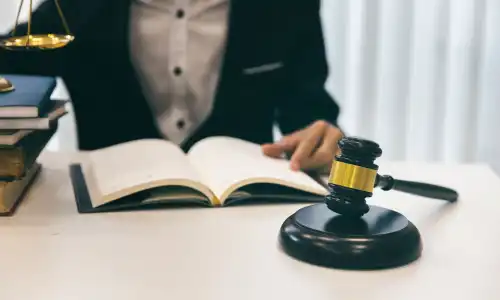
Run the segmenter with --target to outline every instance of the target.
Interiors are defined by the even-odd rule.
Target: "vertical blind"
[[[342,108],[340,123],[350,134],[373,139],[382,145],[384,159],[401,160],[450,162],[487,162],[500,171],[500,31],[500,0],[323,0],[323,21],[328,50],[331,75],[327,86]]]
[[[340,125],[350,134],[372,139],[380,143],[384,152],[382,159],[447,162],[487,162],[500,172],[500,31],[500,0],[323,0],[322,13],[330,71],[327,87],[341,107]],[[13,23],[19,0],[2,0],[0,6],[0,31],[6,29]],[[72,149],[74,144],[74,125],[69,129],[61,130],[51,144],[53,148]]]

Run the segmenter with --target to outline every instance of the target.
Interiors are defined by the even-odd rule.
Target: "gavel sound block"
[[[328,184],[330,191],[324,203],[312,205],[301,209],[285,220],[281,227],[279,238],[281,246],[286,253],[302,261],[327,267],[345,269],[380,269],[400,266],[413,262],[421,256],[422,248],[421,236],[416,226],[403,215],[395,211],[381,207],[367,205],[366,198],[371,197],[375,186],[387,191],[391,189],[455,203],[459,195],[453,190],[443,187],[422,183],[397,180],[390,176],[377,174],[378,166],[373,162],[383,153],[379,145],[371,141],[357,138],[344,138],[339,143],[341,154],[337,155],[332,167]]]

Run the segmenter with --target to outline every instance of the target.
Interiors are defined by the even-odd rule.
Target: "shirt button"
[[[176,126],[177,124],[177,128],[179,129],[183,129],[185,125],[185,121],[181,119],[182,120],[178,120]]]
[[[173,71],[175,75],[179,76],[180,75],[182,74],[182,69],[179,67],[175,67]]]
[[[185,14],[184,11],[185,10],[180,9],[178,10],[177,10],[176,14],[177,18],[183,18]]]

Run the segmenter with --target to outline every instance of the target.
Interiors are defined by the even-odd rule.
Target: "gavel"
[[[366,199],[372,196],[375,188],[379,188],[385,191],[395,190],[425,197],[444,200],[449,203],[457,202],[458,193],[452,189],[426,183],[398,180],[389,175],[378,175],[379,167],[374,162],[383,153],[378,144],[372,141],[353,137],[345,137],[339,143],[340,153],[336,156],[331,168],[328,184],[329,193],[322,202],[301,208],[285,220],[280,228],[279,241],[285,253],[302,261],[327,267],[359,270],[389,268],[411,263],[420,257],[423,247],[421,236],[417,227],[401,213],[384,207],[367,204]]]
[[[458,199],[458,193],[452,189],[432,184],[394,179],[391,175],[378,175],[379,166],[374,163],[376,158],[381,156],[382,150],[376,142],[354,137],[349,137],[341,139],[338,145],[341,152],[336,157],[331,169],[328,185],[330,192],[325,201],[329,209],[343,216],[356,217],[360,217],[369,211],[369,207],[366,202],[366,198],[371,197],[375,187],[385,191],[394,190],[420,196],[454,202]]]

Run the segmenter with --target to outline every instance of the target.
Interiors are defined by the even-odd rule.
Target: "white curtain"
[[[323,0],[323,16],[331,73],[328,88],[342,107],[341,124],[351,134],[373,139],[382,145],[384,159],[450,162],[485,162],[500,170],[500,34],[500,0]]]
[[[372,139],[380,143],[384,152],[382,160],[412,160],[444,162],[486,162],[500,172],[500,30],[500,0],[323,0],[322,13],[331,74],[327,86],[342,108],[340,122],[349,134]],[[74,124],[66,121],[51,145],[52,149],[75,149]],[[14,20],[19,0],[0,0],[0,31],[6,29]],[[64,88],[55,93],[60,96],[64,94]]]

